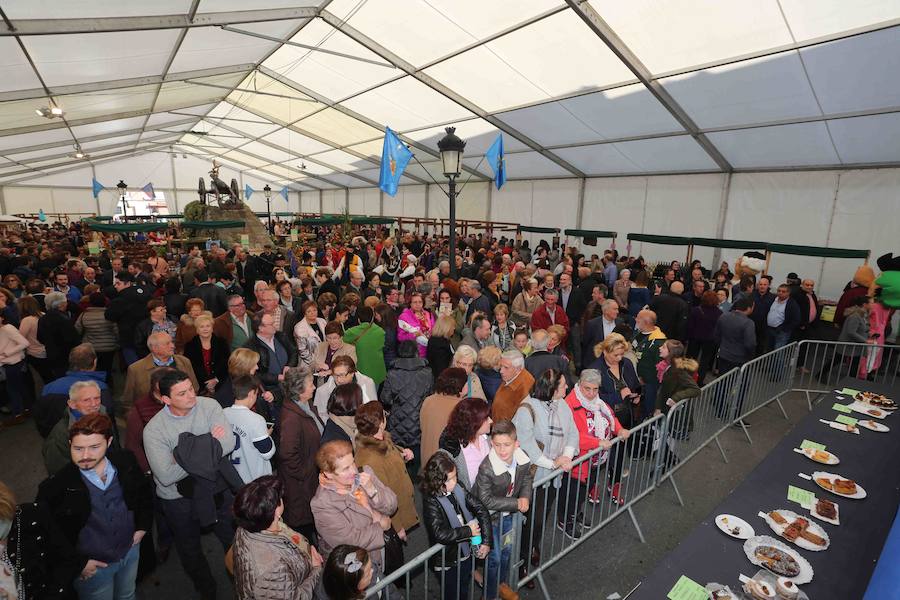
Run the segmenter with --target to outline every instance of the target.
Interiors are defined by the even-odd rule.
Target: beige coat
[[[421,462],[423,468],[434,453],[438,450],[440,437],[448,422],[450,413],[460,401],[460,397],[441,394],[434,394],[424,399],[420,412],[421,438],[420,448]]]
[[[136,400],[147,395],[150,390],[150,380],[152,372],[157,368],[153,361],[153,354],[148,355],[132,364],[128,367],[125,385],[121,400],[121,406],[124,412],[133,405]],[[189,359],[177,353],[174,357],[174,367],[188,375],[196,392],[200,389],[197,379]]]
[[[389,432],[384,432],[384,440],[380,440],[373,437],[360,435],[356,435],[356,451],[355,458],[358,466],[369,466],[381,481],[396,494],[398,503],[397,512],[392,515],[392,524],[395,530],[408,529],[418,524],[419,520],[415,505],[413,485],[408,473],[399,447],[393,443]]]
[[[325,363],[326,354],[329,346],[327,342],[322,342],[317,345],[316,350],[313,356],[312,367],[315,371],[317,365]],[[338,356],[346,355],[353,359],[355,364],[357,363],[357,358],[356,349],[352,344],[343,343],[341,347],[334,353],[332,359]]]
[[[526,296],[525,292],[521,292],[513,300],[511,308],[512,313],[510,317],[517,327],[530,327],[531,315],[539,306],[543,304],[543,301],[539,294],[536,294],[529,300]]]

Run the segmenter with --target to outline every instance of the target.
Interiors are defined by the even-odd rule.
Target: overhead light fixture
[[[300,166],[299,164],[299,169],[301,170],[305,170],[306,168],[306,167],[305,163],[301,162]]]
[[[56,118],[60,118],[64,116],[64,111],[58,106],[51,99],[47,107],[41,107],[35,109],[35,113],[39,116],[50,119]]]

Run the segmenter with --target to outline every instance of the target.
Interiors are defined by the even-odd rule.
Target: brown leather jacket
[[[322,573],[322,567],[313,567],[308,556],[286,537],[268,532],[252,533],[238,527],[234,544],[234,577],[236,597],[240,600],[311,600]]]

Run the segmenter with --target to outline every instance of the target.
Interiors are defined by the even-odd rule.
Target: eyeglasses
[[[240,302],[238,302],[230,304],[229,307],[234,307],[243,306],[246,304],[242,301]]]

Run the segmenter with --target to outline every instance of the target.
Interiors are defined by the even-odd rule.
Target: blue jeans
[[[6,387],[9,403],[9,407],[13,416],[23,415],[24,409],[25,388],[23,378],[23,368],[24,364],[21,360],[20,363],[3,365],[6,377]]]
[[[73,583],[75,589],[80,600],[135,600],[135,583],[138,566],[140,544],[131,547],[126,556],[104,568],[97,568],[95,575],[86,580],[78,578]]]
[[[500,518],[498,522],[492,527],[492,544],[487,559],[487,564],[485,574],[486,584],[485,582],[486,598],[492,599],[498,597],[498,588],[500,583],[508,582],[509,567],[512,545],[503,546],[503,537],[513,529],[513,515],[509,514]]]
[[[791,336],[791,332],[777,329],[769,327],[769,334],[772,345],[771,350],[776,350],[787,345],[790,341]]]

